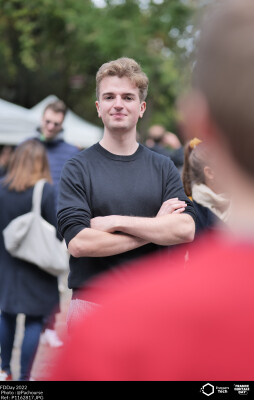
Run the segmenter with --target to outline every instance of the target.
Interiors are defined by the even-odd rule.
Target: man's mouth
[[[110,115],[117,117],[122,117],[127,116],[123,113],[115,113]]]

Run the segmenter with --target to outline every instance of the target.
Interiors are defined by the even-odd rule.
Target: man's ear
[[[196,137],[203,141],[213,141],[214,137],[214,124],[211,118],[207,102],[204,96],[200,92],[196,91],[192,91],[187,95],[180,98],[177,105],[179,117],[179,123],[181,131],[185,141],[188,141]]]
[[[140,113],[139,117],[142,118],[146,109],[146,102],[144,101],[142,102],[141,103],[140,109]]]
[[[101,118],[100,110],[99,101],[96,101],[95,103],[98,115],[99,118]]]

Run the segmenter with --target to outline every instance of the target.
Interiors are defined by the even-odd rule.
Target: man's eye
[[[125,99],[126,100],[130,101],[134,99],[130,96],[126,96]]]

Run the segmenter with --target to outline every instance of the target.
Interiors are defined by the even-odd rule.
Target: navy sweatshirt
[[[51,140],[42,140],[40,128],[37,129],[38,135],[36,138],[38,140],[45,146],[47,153],[48,160],[53,183],[55,190],[55,194],[56,202],[57,204],[58,192],[58,188],[61,175],[62,169],[67,160],[71,159],[74,156],[80,151],[77,147],[71,144],[64,141],[63,136],[63,131],[60,132],[56,137]]]
[[[170,159],[154,152],[141,145],[133,155],[127,156],[121,156],[110,153],[98,143],[93,146],[81,152],[66,163],[63,170],[59,188],[58,217],[58,227],[61,234],[65,239],[67,244],[82,230],[90,227],[90,219],[98,216],[119,215],[145,217],[155,217],[164,201],[176,197],[188,204],[185,212],[189,214],[195,219],[195,213],[192,203],[185,194],[178,170]],[[80,258],[70,257],[70,264],[69,287],[74,290],[82,287],[98,274],[152,252],[162,247],[151,243],[139,248],[117,255],[99,258],[86,257]]]

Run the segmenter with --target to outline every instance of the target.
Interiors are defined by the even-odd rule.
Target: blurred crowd
[[[71,253],[69,286],[73,291],[68,323],[70,339],[64,348],[63,356],[50,380],[253,380],[253,278],[254,247],[253,243],[254,217],[252,203],[253,191],[253,121],[252,58],[254,54],[251,39],[254,29],[254,8],[251,0],[237,1],[227,0],[224,7],[215,10],[205,28],[193,74],[193,88],[177,105],[182,116],[179,126],[182,138],[161,125],[150,126],[142,149],[145,164],[140,157],[140,147],[135,147],[135,140],[124,145],[114,135],[114,127],[123,119],[124,107],[121,102],[139,101],[128,89],[134,87],[127,75],[115,75],[110,72],[111,63],[103,65],[97,75],[98,92],[96,106],[105,126],[103,141],[84,152],[64,141],[63,123],[67,110],[63,100],[48,104],[43,113],[41,124],[34,136],[13,148],[9,146],[2,147],[0,155],[0,227],[2,232],[10,221],[31,209],[33,188],[38,179],[48,180],[43,192],[41,211],[44,218],[58,229],[59,240],[65,240]],[[56,316],[60,311],[58,278],[52,276],[25,261],[11,256],[6,250],[2,235],[0,241],[0,300],[1,318],[0,327],[1,365],[0,380],[12,380],[12,372],[10,367],[18,314],[25,314],[25,326],[21,352],[21,367],[20,380],[29,380],[39,342],[57,347],[63,345],[55,329]],[[133,201],[125,174],[117,181],[115,170],[127,161],[131,171],[131,163],[138,162],[142,191],[149,194],[146,202],[139,204],[136,210],[142,209],[141,217],[128,220],[119,212],[120,219],[111,213],[111,206],[106,204],[113,186],[118,199],[129,206]],[[156,203],[159,195],[160,205],[152,219],[155,225],[146,225],[145,233],[138,235],[145,223],[146,211],[150,203]],[[165,250],[143,253],[141,249],[148,248],[153,233],[155,244]],[[107,114],[110,100],[116,102],[114,115],[109,122]],[[122,255],[126,251],[132,258],[126,257],[126,268],[117,268]],[[161,180],[166,196],[157,193],[157,178]],[[130,198],[123,198],[117,187],[122,183]],[[145,110],[144,96],[140,98],[141,107],[137,118],[141,118]],[[119,79],[123,82],[126,98],[119,96]],[[87,265],[88,275],[82,270],[82,258],[90,259]],[[124,58],[117,61],[118,65],[128,64],[137,66]],[[98,207],[106,211],[104,215],[95,214]],[[82,293],[82,281],[88,282],[86,290]],[[237,323],[236,317],[241,315],[243,325]],[[115,268],[107,274],[110,261]],[[73,227],[72,222],[78,220],[83,222]],[[103,183],[107,186],[102,194],[100,188]],[[195,220],[195,236],[191,234]],[[142,255],[138,261],[136,254]]]
[[[20,380],[29,380],[33,362],[39,342],[55,347],[59,347],[63,345],[55,330],[56,316],[60,311],[60,305],[59,290],[64,289],[62,280],[41,270],[37,266],[12,256],[6,250],[1,236],[0,298],[1,320],[0,338],[1,348],[2,370],[0,379],[7,380],[12,378],[10,366],[17,324],[17,315],[21,313],[25,315],[25,326],[21,352],[20,371]],[[32,195],[34,186],[40,179],[46,179],[47,183],[44,187],[41,206],[41,214],[45,220],[57,228],[56,210],[58,186],[62,168],[65,162],[80,150],[63,140],[63,129],[62,125],[67,111],[66,105],[61,101],[56,101],[47,105],[42,116],[41,125],[37,130],[33,138],[27,140],[15,147],[11,146],[2,146],[0,158],[1,172],[1,210],[0,221],[1,231],[16,217],[30,211],[32,206]]]

